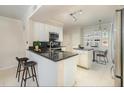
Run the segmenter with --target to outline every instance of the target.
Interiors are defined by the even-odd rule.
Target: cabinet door
[[[49,34],[47,30],[46,31],[46,27],[44,23],[43,25],[41,22],[40,27],[40,41],[49,41]]]
[[[62,42],[63,40],[63,29],[64,28],[60,27],[55,28],[58,30],[56,30],[59,34],[59,40],[58,41]]]
[[[49,32],[55,32],[54,28],[53,27],[53,26],[46,24],[45,27],[45,31],[47,32],[48,42],[49,40]]]
[[[55,27],[51,25],[46,24],[45,26],[48,33],[49,32],[56,32],[55,29]]]
[[[34,41],[38,41],[36,40],[43,41],[49,41],[49,35],[47,31],[45,29],[45,25],[41,23],[35,22],[34,21],[33,29],[34,37]]]
[[[33,25],[33,41],[41,40],[40,39],[39,35],[40,33],[40,23],[34,22],[33,23],[32,27]]]
[[[53,27],[53,30],[55,31],[52,31],[58,33],[59,34],[59,38],[58,41],[62,42],[63,40],[63,31],[62,27]]]

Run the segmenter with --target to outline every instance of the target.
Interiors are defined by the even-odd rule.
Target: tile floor
[[[20,84],[21,80],[21,78],[19,83],[16,77],[15,78],[16,74],[15,76],[16,70],[16,68],[11,68],[11,69],[0,71],[0,86],[3,87],[1,86],[6,87],[20,87],[21,83]],[[33,85],[33,87],[37,86],[35,82],[33,82],[33,79],[29,79],[28,81],[27,79],[27,86],[32,87]]]
[[[95,63],[93,63],[91,67],[92,68],[88,70],[78,67],[78,69],[76,78],[76,82],[75,86],[114,86],[114,80],[111,78],[110,69],[111,64],[108,63],[107,65],[103,65]],[[19,87],[20,85],[20,83],[18,83],[16,77],[15,79],[16,68],[11,68],[11,69],[0,71],[0,86],[12,86]],[[31,79],[29,81],[28,79],[27,86],[36,86],[36,83],[32,81],[34,80]]]
[[[81,68],[78,67],[77,79],[76,86],[95,86],[93,87],[97,86],[99,87],[102,86],[104,87],[107,86],[105,87],[110,86],[114,86],[114,79],[111,78],[111,74],[110,69],[112,64],[111,63],[107,63],[106,65],[99,64],[94,62],[93,63],[90,69],[88,70]]]

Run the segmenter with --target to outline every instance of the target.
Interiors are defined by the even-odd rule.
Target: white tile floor
[[[4,86],[9,87],[20,87],[21,83],[20,84],[21,80],[21,78],[19,83],[16,77],[15,78],[16,68],[11,68],[11,69],[0,71],[0,86],[3,87],[1,86],[6,87]],[[33,79],[28,79],[27,82],[27,86],[32,87],[33,85],[33,87],[37,86],[35,82],[33,82]]]
[[[110,69],[111,64],[108,63],[107,65],[104,65],[93,63],[91,67],[92,68],[88,70],[84,69],[78,67],[77,76],[76,85],[74,86],[114,86],[114,80],[111,78]],[[0,86],[20,86],[20,83],[18,83],[16,78],[15,77],[16,70],[17,69],[13,68],[11,69],[0,71]],[[36,86],[36,83],[32,81],[34,80],[31,79],[29,81],[28,79],[27,85],[30,86]]]
[[[112,64],[108,63],[105,65],[100,64],[93,62],[93,63],[90,69],[88,70],[81,68],[78,67],[77,79],[77,83],[76,86],[114,86],[114,79],[111,78],[110,67],[111,69],[111,65]]]

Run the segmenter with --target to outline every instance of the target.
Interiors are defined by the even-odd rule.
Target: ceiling
[[[42,22],[55,25],[73,26],[86,26],[91,25],[98,24],[98,20],[101,19],[103,23],[110,22],[112,21],[112,18],[116,9],[124,8],[124,6],[114,5],[44,5],[30,18],[36,21]],[[0,16],[4,16],[17,19],[22,19],[24,17],[30,6],[31,5],[0,5]],[[69,14],[76,11],[80,10],[80,9],[82,10],[82,14],[80,15],[76,15],[76,16],[78,20],[75,22],[74,22],[72,17]]]
[[[86,26],[91,25],[98,24],[98,20],[101,19],[103,23],[110,22],[111,22],[114,15],[115,10],[123,8],[124,6],[114,5],[45,5],[41,7],[31,18],[33,20],[41,22],[49,23],[53,24],[57,24],[67,26]],[[76,15],[76,16],[78,19],[75,23],[72,18],[69,14],[78,10],[80,10],[81,9],[83,11],[81,15]]]
[[[29,7],[29,5],[0,5],[0,16],[3,16],[17,19],[22,19],[25,15]]]

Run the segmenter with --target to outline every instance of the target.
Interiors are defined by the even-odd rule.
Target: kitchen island
[[[91,67],[92,62],[93,58],[93,49],[83,48],[84,49],[78,48],[74,48],[74,52],[79,54],[79,58],[78,65],[80,67],[82,67],[86,69],[90,69]]]
[[[76,70],[77,68],[78,54],[69,52],[64,52],[66,51],[62,52],[62,51],[52,53],[50,52],[37,52],[33,50],[27,50],[27,56],[29,59],[37,62],[37,71],[39,86],[74,86],[75,82]]]

